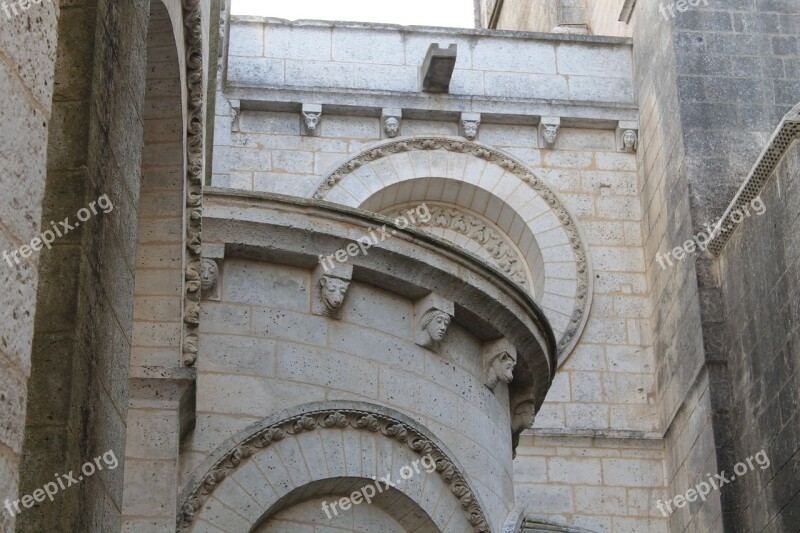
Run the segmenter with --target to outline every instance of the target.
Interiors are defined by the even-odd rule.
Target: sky
[[[278,17],[291,20],[308,19],[369,22],[466,28],[474,28],[474,0],[402,0],[398,1],[386,0],[232,0],[232,14]]]

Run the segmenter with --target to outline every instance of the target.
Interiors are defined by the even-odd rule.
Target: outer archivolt
[[[485,514],[463,475],[436,444],[408,425],[387,415],[354,409],[324,409],[292,417],[258,430],[225,454],[196,484],[180,509],[177,521],[178,531],[187,531],[206,500],[223,480],[256,453],[258,449],[263,449],[289,436],[318,429],[342,429],[348,427],[382,434],[388,438],[404,443],[412,450],[422,456],[430,455],[436,464],[436,471],[457,499],[475,533],[489,533],[489,529]]]

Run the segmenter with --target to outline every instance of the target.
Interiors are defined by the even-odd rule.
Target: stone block
[[[368,117],[346,116],[326,116],[322,124],[322,135],[326,137],[341,138],[350,138],[376,140],[380,138],[380,121],[376,118]]]
[[[602,459],[603,469],[603,479],[606,484],[627,487],[660,487],[664,485],[664,479],[663,466],[661,461],[642,459],[622,459],[609,458]]]
[[[228,82],[235,86],[255,87],[262,86],[280,86],[284,84],[293,85],[302,85],[302,78],[297,74],[297,64],[288,65],[281,60],[231,56],[228,61],[227,74]]]
[[[551,457],[547,459],[548,469],[548,480],[552,483],[561,484],[584,485],[598,485],[602,484],[601,463],[599,459],[583,459],[560,457]]]
[[[419,87],[419,83],[418,78],[419,72],[417,68],[412,66],[395,66],[364,64],[355,64],[353,67],[353,88],[368,90],[393,91],[404,92],[416,92]]]
[[[332,59],[339,62],[401,65],[405,63],[404,36],[399,30],[358,30],[341,27],[337,27],[333,29],[332,42]]]
[[[265,31],[265,56],[274,58],[304,60],[331,60],[331,28],[301,27],[284,27],[276,25],[267,25]]]
[[[552,74],[556,74],[556,52],[553,44],[545,42],[498,39],[481,39],[473,45],[472,55],[473,59],[473,69],[480,70],[502,72],[514,72]]]
[[[569,99],[569,93],[567,81],[561,76],[556,75],[503,72],[491,72],[487,71],[484,75],[487,96],[515,97],[519,98],[565,100]]]

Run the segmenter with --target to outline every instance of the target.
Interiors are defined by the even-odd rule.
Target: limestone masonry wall
[[[480,341],[457,324],[451,324],[438,354],[415,344],[413,301],[370,285],[352,281],[340,321],[311,314],[311,301],[315,296],[310,270],[240,259],[230,258],[224,260],[220,276],[220,301],[203,300],[200,337],[204,357],[198,360],[197,426],[187,445],[186,474],[228,437],[272,413],[295,406],[327,400],[358,400],[385,405],[406,414],[432,431],[463,464],[494,523],[502,523],[513,504],[509,402],[506,387],[498,387],[494,394],[483,384],[480,363]]]

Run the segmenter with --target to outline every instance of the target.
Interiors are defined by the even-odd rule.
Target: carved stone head
[[[484,343],[482,347],[482,359],[484,383],[489,389],[494,390],[498,382],[503,382],[509,384],[513,379],[513,371],[517,361],[517,353],[515,348],[507,338],[501,338],[497,340]]]
[[[384,126],[385,132],[388,137],[392,138],[396,137],[399,133],[400,129],[400,121],[395,117],[388,117],[385,121]]]
[[[514,410],[512,421],[512,428],[515,433],[518,433],[532,426],[535,420],[536,412],[534,401],[526,401],[517,405]]]
[[[465,137],[470,140],[474,140],[477,136],[479,127],[480,125],[480,121],[474,120],[462,120],[462,124]]]
[[[438,342],[443,339],[449,326],[451,319],[450,315],[438,309],[432,309],[423,315],[420,325],[421,329],[425,331],[433,342]]]
[[[486,385],[492,390],[499,381],[508,384],[513,380],[513,371],[516,364],[516,359],[515,354],[505,351],[496,356],[492,361],[489,368]]]
[[[218,274],[218,266],[215,260],[205,258],[201,260],[200,271],[200,277],[201,289],[204,291],[208,291],[214,288],[217,282]]]
[[[543,133],[542,133],[545,144],[549,146],[555,144],[558,132],[559,125],[553,124],[545,124],[543,127]]]
[[[304,110],[303,115],[308,132],[312,133],[316,132],[316,129],[320,121],[321,113],[311,112],[305,112]]]
[[[637,149],[638,139],[637,133],[633,130],[627,130],[622,134],[623,150],[626,151],[632,152]]]
[[[320,279],[320,293],[323,305],[330,313],[334,313],[340,308],[344,301],[350,283],[345,280],[328,276],[322,276]]]

